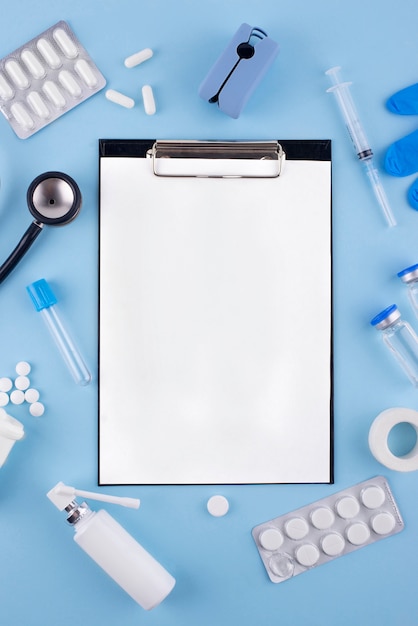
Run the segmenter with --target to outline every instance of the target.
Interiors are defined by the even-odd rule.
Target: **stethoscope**
[[[59,172],[51,171],[42,174],[35,178],[29,186],[27,193],[27,202],[29,210],[34,219],[11,254],[0,267],[0,284],[6,278],[19,262],[43,229],[44,225],[65,225],[72,221],[78,214],[81,208],[82,200],[80,189],[73,179],[69,175]]]

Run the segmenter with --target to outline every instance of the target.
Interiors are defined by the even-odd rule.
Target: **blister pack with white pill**
[[[66,22],[61,21],[0,60],[0,109],[19,138],[25,139],[99,91],[105,86],[106,80]]]
[[[251,532],[270,580],[275,583],[279,583],[379,540],[398,533],[405,527],[389,485],[383,476],[377,476],[330,496],[256,526]]]

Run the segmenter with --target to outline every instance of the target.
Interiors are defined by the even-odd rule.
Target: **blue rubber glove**
[[[385,169],[390,174],[398,177],[407,176],[418,172],[418,129],[412,133],[402,138],[389,146],[385,159]],[[389,98],[386,105],[391,112],[402,115],[418,115],[418,83],[399,91]],[[418,210],[418,178],[413,184],[408,191],[408,200],[410,204],[414,209]]]

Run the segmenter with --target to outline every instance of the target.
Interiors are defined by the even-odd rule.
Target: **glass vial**
[[[96,512],[92,511],[85,502],[79,504],[73,500],[65,509],[68,514],[67,520],[75,530],[74,541],[117,583],[141,606],[146,610],[151,610],[163,601],[172,590],[175,584],[175,579],[110,515],[103,509]]]
[[[401,318],[401,314],[396,305],[391,305],[382,311],[372,319],[370,323],[378,330],[382,332],[382,337],[384,342],[403,369],[409,378],[413,385],[418,386],[418,337],[410,325]]]
[[[400,271],[397,275],[407,286],[408,290],[408,297],[415,314],[418,318],[418,264],[415,264]]]

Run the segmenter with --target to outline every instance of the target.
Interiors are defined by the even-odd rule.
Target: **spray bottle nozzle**
[[[127,507],[139,509],[140,504],[140,500],[135,498],[121,497],[103,494],[75,489],[74,487],[68,486],[61,482],[60,482],[47,493],[47,496],[60,511],[62,511],[72,503],[77,495],[78,496],[100,501],[116,504]]]

